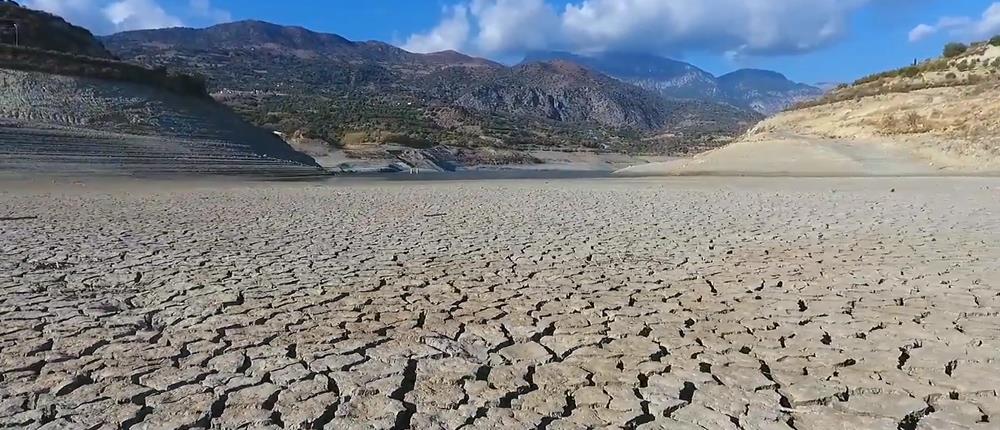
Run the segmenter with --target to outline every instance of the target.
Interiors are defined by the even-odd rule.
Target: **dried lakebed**
[[[384,183],[363,182],[198,185],[144,184],[2,186],[0,199],[0,426],[27,428],[387,428],[452,429],[462,428],[875,429],[996,428],[1000,423],[1000,179],[760,179],[684,178],[664,180],[559,180]]]

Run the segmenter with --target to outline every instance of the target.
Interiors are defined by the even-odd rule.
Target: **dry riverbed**
[[[1000,410],[1000,180],[985,178],[909,178],[823,179],[680,178],[652,180],[611,179],[403,182],[340,180],[318,183],[0,183],[0,426],[32,428],[455,428],[882,429],[997,428]]]

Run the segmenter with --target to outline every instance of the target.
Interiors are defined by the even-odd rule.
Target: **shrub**
[[[922,120],[921,116],[915,112],[909,112],[907,115],[905,120],[908,126],[911,131],[916,131],[920,129]]]
[[[902,69],[901,73],[904,77],[913,78],[918,76],[921,72],[920,68],[915,66],[911,66],[913,67],[907,67],[903,69]]]
[[[968,50],[968,46],[962,43],[948,43],[944,48],[943,55],[948,58],[953,58],[958,56],[964,53]]]
[[[997,46],[1000,47],[1000,35],[997,35],[990,39],[989,44],[993,46]]]

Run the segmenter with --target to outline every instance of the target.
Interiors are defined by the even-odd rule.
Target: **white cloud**
[[[953,37],[969,41],[983,40],[1000,34],[1000,2],[993,2],[978,18],[966,17],[942,17],[934,25],[922,24],[915,27],[909,34],[911,42],[919,42],[934,34],[941,32],[947,32]]]
[[[446,18],[436,27],[428,33],[411,35],[403,46],[406,50],[423,53],[462,49],[463,42],[469,38],[470,24],[468,16],[468,8],[462,5],[445,8]]]
[[[74,24],[86,27],[94,32],[101,33],[109,32],[112,28],[111,23],[106,20],[101,13],[99,5],[93,0],[29,0],[21,4],[29,8],[46,11],[59,16]]]
[[[177,27],[183,25],[182,21],[178,18],[169,14],[161,7],[152,0],[120,0],[105,6],[102,10],[104,17],[114,25],[116,31],[122,31],[155,28]]]
[[[938,29],[934,26],[924,24],[920,24],[910,31],[908,37],[910,42],[917,42],[927,38],[937,33]]]
[[[432,30],[411,36],[405,47],[426,52],[425,47],[446,47],[486,55],[515,54],[538,49],[559,49],[579,52],[617,50],[669,53],[688,50],[698,50],[743,55],[785,54],[811,51],[834,41],[846,33],[850,14],[871,0],[574,0],[559,10],[543,0],[468,0],[459,5],[448,9],[442,22]]]
[[[472,2],[471,16],[475,17],[478,24],[478,32],[475,42],[477,51],[503,53],[528,49],[542,49],[559,36],[550,31],[560,26],[559,17],[554,9],[543,0],[476,0]]]
[[[232,15],[229,11],[213,7],[210,0],[190,0],[190,8],[193,15],[197,17],[206,19],[213,23],[229,22],[233,20]]]
[[[186,7],[174,7],[169,12],[156,0],[28,0],[23,4],[30,8],[47,11],[60,16],[72,23],[85,27],[98,34],[107,34],[121,31],[182,26],[189,22],[200,24],[211,24],[232,20],[231,14],[224,10],[213,7],[210,0],[190,0]]]

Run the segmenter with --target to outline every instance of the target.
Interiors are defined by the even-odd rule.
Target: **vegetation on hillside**
[[[968,45],[961,43],[949,43],[944,46],[943,52],[943,56],[946,58],[953,58],[958,56],[968,51],[969,48]]]
[[[1000,46],[1000,35],[987,42],[980,42],[969,45],[958,43],[949,43],[943,48],[942,57],[926,60],[909,66],[865,76],[848,85],[841,85],[818,100],[799,104],[790,109],[793,110],[890,93],[908,92],[931,88],[974,85],[989,81],[1000,81],[1000,58],[981,57],[990,47]]]

